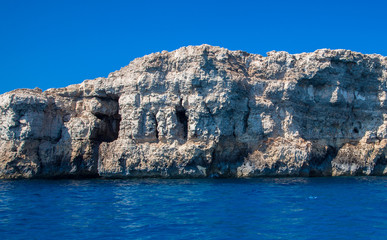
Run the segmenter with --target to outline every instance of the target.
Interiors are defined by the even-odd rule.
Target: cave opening
[[[111,142],[117,139],[118,137],[119,130],[120,126],[121,117],[119,114],[111,115],[100,114],[96,113],[95,116],[101,121],[97,130],[96,137],[95,135],[96,140],[103,142]]]
[[[157,118],[155,114],[153,114],[153,118],[155,123],[155,136],[158,141],[159,137],[158,124]]]
[[[186,114],[186,110],[185,108],[181,106],[177,106],[176,109],[176,114],[178,122],[181,124],[182,136],[184,140],[187,140],[188,132],[188,118]]]
[[[121,116],[119,113],[119,108],[118,97],[112,97],[110,98],[101,98],[101,101],[105,101],[105,103],[111,107],[113,111],[98,111],[93,113],[94,115],[99,121],[97,121],[91,139],[100,142],[111,142],[117,139],[119,134],[120,124],[121,120]]]

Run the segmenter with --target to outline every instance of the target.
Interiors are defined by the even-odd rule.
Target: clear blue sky
[[[62,87],[88,79],[107,76],[109,72],[115,71],[126,65],[133,59],[154,52],[165,50],[171,51],[185,45],[199,45],[205,43],[264,55],[270,50],[283,50],[292,53],[309,52],[321,48],[343,48],[366,53],[378,53],[387,56],[387,1],[342,1],[338,0],[312,1],[268,1],[225,0],[221,1],[202,0],[188,1],[166,1],[80,0],[0,0],[0,66],[1,82],[0,93],[19,88],[30,88],[39,87],[44,90],[53,87]]]

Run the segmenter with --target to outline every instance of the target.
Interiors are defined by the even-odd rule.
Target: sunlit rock
[[[291,176],[387,175],[386,145],[387,141],[387,108],[386,103],[387,61],[385,57],[376,54],[366,55],[346,50],[332,50],[324,49],[313,52],[292,55],[285,52],[269,52],[267,57],[205,45],[184,47],[172,52],[155,53],[135,60],[120,70],[112,73],[106,78],[99,78],[59,89],[50,89],[46,91],[21,89],[0,95],[0,178],[66,177],[229,177]]]

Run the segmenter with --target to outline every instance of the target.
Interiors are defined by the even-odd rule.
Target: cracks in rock
[[[154,121],[155,125],[155,137],[157,141],[159,141],[159,137],[158,124],[159,126],[156,115],[154,114],[152,114],[152,117]]]
[[[248,111],[247,112],[244,116],[243,121],[244,125],[243,132],[246,133],[248,129],[248,121],[251,111],[251,109],[249,105],[249,100],[247,103],[247,107]]]
[[[156,117],[155,120],[155,134],[158,141],[159,137],[158,124]]]
[[[209,56],[210,52],[206,49],[204,49],[203,52],[202,56],[203,58],[203,62],[201,64],[201,68],[208,74],[213,70],[215,74],[218,74],[218,69],[212,57],[213,56]]]

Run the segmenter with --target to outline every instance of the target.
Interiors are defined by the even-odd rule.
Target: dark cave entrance
[[[181,134],[181,137],[185,140],[187,140],[188,132],[188,118],[186,114],[186,110],[185,108],[181,106],[177,106],[175,110],[176,110],[176,114],[178,122],[180,126],[179,126]]]
[[[101,120],[101,122],[97,131],[96,135],[96,139],[102,142],[111,142],[117,139],[118,137],[118,133],[119,131],[121,118],[119,114],[112,115],[112,116],[101,114],[94,114],[97,118]]]
[[[92,139],[97,141],[100,142],[111,142],[117,139],[119,134],[120,124],[121,120],[121,116],[119,113],[119,109],[118,98],[115,98],[111,97],[113,98],[108,98],[104,99],[104,98],[101,100],[108,102],[110,106],[115,110],[110,113],[111,114],[106,114],[102,112],[97,112],[93,113],[95,117],[96,117],[101,121],[98,121],[95,129],[94,130],[94,134],[92,135]]]

